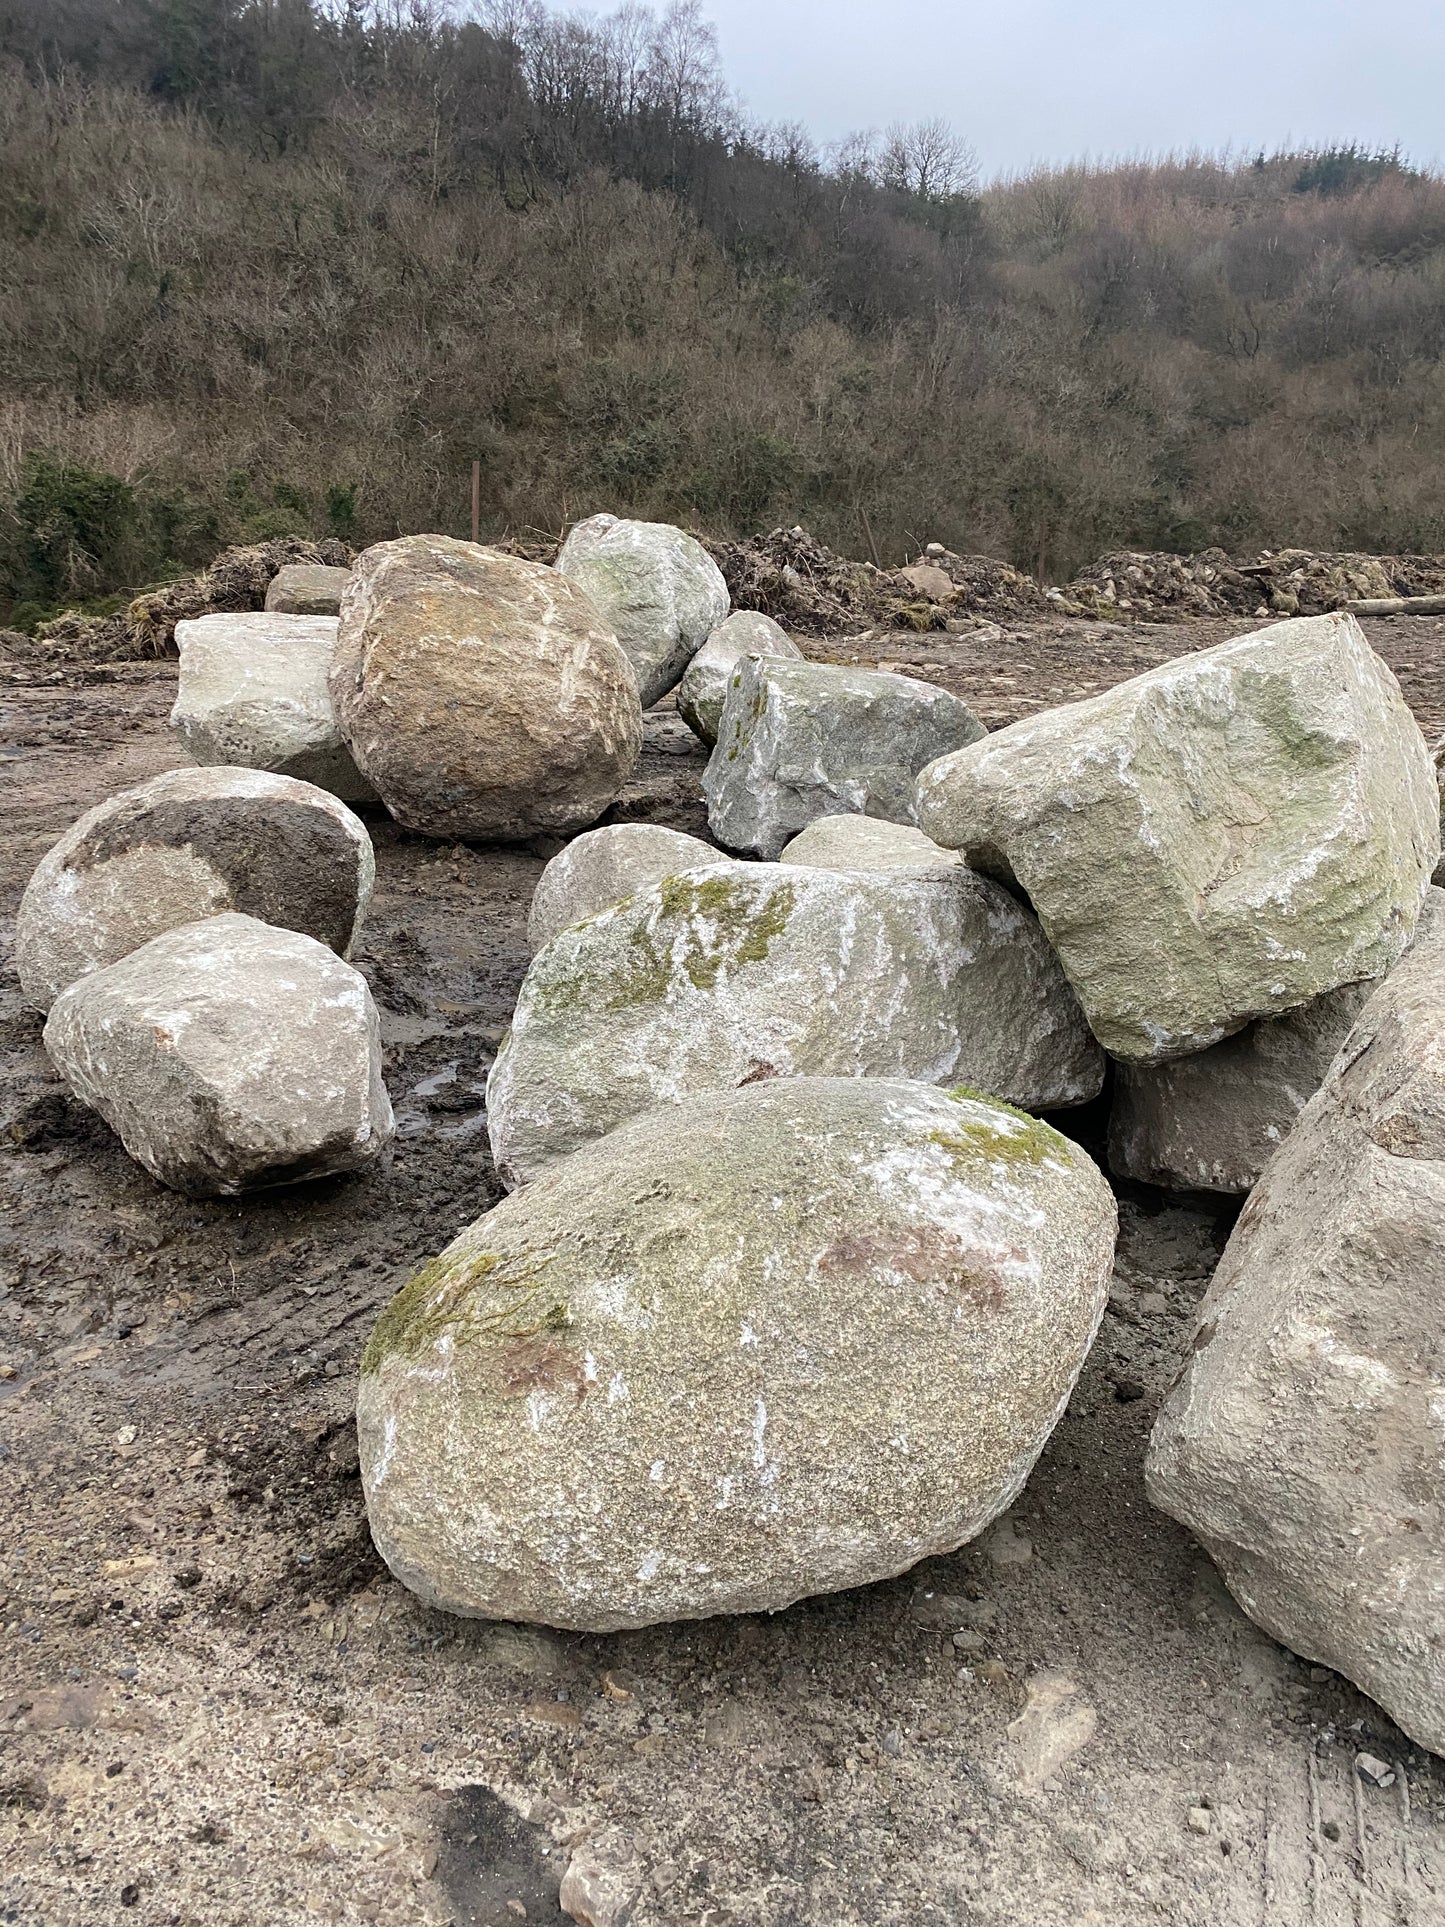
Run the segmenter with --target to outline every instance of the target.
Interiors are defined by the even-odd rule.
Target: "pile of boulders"
[[[1369,1686],[1427,1745],[1445,1745],[1444,1622],[1427,1578],[1445,1555],[1445,1531],[1421,1470],[1439,1454],[1434,1305],[1444,1285],[1445,897],[1433,889],[1442,807],[1430,755],[1391,675],[1347,613],[1283,621],[988,736],[959,699],[903,675],[809,662],[773,617],[732,606],[715,560],[681,530],[598,515],[571,531],[555,565],[433,535],[370,548],[342,582],[277,578],[268,610],[183,620],[176,731],[205,768],[171,773],[92,810],[42,862],[21,906],[17,959],[56,1064],[148,1170],[181,1189],[229,1192],[363,1167],[391,1135],[370,994],[346,958],[372,888],[371,842],[342,797],[372,798],[425,835],[556,839],[528,919],[533,958],[488,1083],[488,1133],[509,1196],[402,1286],[366,1346],[357,1411],[363,1474],[376,1543],[407,1585],[447,1609],[595,1630],[784,1605],[803,1595],[883,1577],[974,1536],[1012,1502],[1064,1407],[1103,1313],[1117,1224],[1111,1189],[1086,1152],[1042,1118],[1110,1097],[1109,1160],[1119,1175],[1177,1188],[1253,1193],[1210,1294],[1190,1368],[1168,1400],[1150,1456],[1151,1491],[1197,1531],[1260,1622]],[[603,818],[639,761],[643,708],[670,695],[709,753],[708,839]],[[921,560],[910,589],[947,598],[948,555]],[[1352,1513],[1343,1480],[1368,1460]]]

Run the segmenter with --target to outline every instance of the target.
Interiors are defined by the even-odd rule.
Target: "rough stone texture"
[[[334,616],[252,613],[210,615],[177,622],[175,636],[180,656],[179,687],[169,721],[192,758],[200,765],[236,765],[272,771],[313,783],[349,802],[376,800],[375,792],[359,773],[338,729],[328,681],[335,653],[338,622]],[[347,571],[323,571],[346,578]]]
[[[1254,1188],[1266,1164],[1292,1128],[1300,1110],[1319,1087],[1335,1055],[1380,979],[1340,987],[1277,1019],[1262,1019],[1204,1052],[1156,1064],[1119,1065],[1116,1072],[1108,1140],[1109,1167],[1118,1175],[1165,1187],[1242,1193]],[[1411,947],[1445,941],[1445,891],[1433,888],[1427,894]]]
[[[343,599],[331,690],[342,734],[360,768],[400,823],[432,835],[486,839],[573,832],[593,822],[611,804],[637,765],[642,747],[636,679],[614,636],[577,585],[542,565],[442,536],[419,535],[377,545],[359,556]]]
[[[1016,880],[1028,894],[1101,1042],[1120,1058],[1151,1061],[1206,1048],[1256,1016],[1275,1016],[1346,983],[1384,974],[1408,942],[1439,851],[1438,805],[1426,747],[1393,679],[1351,616],[1338,614],[1289,621],[1164,665],[1092,699],[1024,720],[925,770],[918,781],[918,821],[937,842],[964,850],[973,866]]]
[[[579,585],[615,632],[635,671],[643,707],[650,707],[677,684],[691,658],[728,614],[730,601],[727,585],[716,563],[697,540],[673,526],[598,514],[578,523],[570,532],[557,558],[556,570]]]
[[[717,742],[703,781],[711,831],[724,846],[775,861],[788,840],[820,815],[855,813],[914,824],[913,779],[927,764],[984,736],[983,727],[959,699],[928,683],[889,673],[767,658],[739,661],[730,680]]]
[[[949,600],[955,592],[952,577],[941,567],[934,563],[920,562],[897,572],[904,582],[921,597],[928,601],[937,603]]]
[[[758,611],[737,610],[714,629],[688,665],[677,690],[676,704],[680,714],[701,741],[710,747],[715,743],[730,676],[741,657],[772,656],[802,660],[802,652],[775,620]]]
[[[1194,1349],[1162,1408],[1146,1460],[1149,1497],[1200,1537],[1243,1609],[1279,1641],[1357,1682],[1419,1743],[1445,1753],[1445,1534],[1439,1473],[1445,1413],[1440,1309],[1445,1297],[1445,945],[1419,945],[1371,998],[1327,1076],[1246,1205],[1202,1305]]]
[[[1067,1400],[1102,1313],[1117,1227],[1112,1194],[1085,1154],[1044,1125],[992,1104],[897,1080],[798,1078],[700,1098],[684,1113],[657,1109],[627,1124],[484,1216],[408,1284],[381,1317],[363,1358],[357,1433],[373,1538],[395,1574],[427,1601],[456,1612],[600,1631],[727,1612],[775,1611],[803,1596],[876,1581],[972,1538],[1015,1498]]]
[[[958,852],[941,848],[915,827],[857,815],[835,815],[818,818],[783,848],[780,863],[844,871],[935,873],[961,866],[962,859]]]
[[[1432,753],[1432,759],[1438,788],[1440,792],[1440,821],[1442,844],[1445,844],[1445,736],[1436,743]],[[1437,885],[1445,885],[1445,854],[1436,865],[1432,880]]]
[[[625,1927],[633,1914],[641,1884],[641,1871],[624,1835],[617,1829],[599,1839],[583,1843],[574,1851],[561,1880],[558,1899],[561,1910],[582,1927]]]
[[[712,863],[729,863],[734,860],[697,838],[659,825],[628,823],[608,826],[580,835],[548,862],[540,877],[528,913],[528,941],[535,952],[565,928],[677,872]]]
[[[379,1022],[362,975],[314,938],[227,913],[170,930],[116,963],[79,980],[57,998],[44,1029],[45,1048],[77,1097],[104,1118],[138,1162],[171,1188],[193,1195],[225,1195],[358,1169],[383,1151],[393,1132],[392,1110],[382,1078]]]
[[[848,874],[790,866],[739,863],[684,872],[561,933],[533,960],[488,1083],[488,1121],[495,1161],[505,1183],[528,1182],[576,1147],[651,1105],[694,1106],[698,1092],[799,1075],[905,1076],[933,1083],[964,1083],[1035,1110],[1086,1102],[1102,1088],[1103,1058],[1035,921],[1001,886],[960,868],[938,876]]]
[[[308,783],[248,768],[175,769],[118,794],[84,814],[41,860],[24,891],[17,918],[15,960],[26,1002],[43,1012],[73,980],[116,961],[169,929],[234,910],[315,937],[347,956],[363,924],[376,874],[371,840],[362,822],[334,796]]]
[[[339,613],[340,598],[350,577],[350,569],[319,565],[289,564],[278,571],[267,588],[264,607],[267,611],[300,615],[337,617]]]

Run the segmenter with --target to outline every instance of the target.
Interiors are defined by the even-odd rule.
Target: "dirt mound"
[[[1172,621],[1188,616],[1320,614],[1358,599],[1438,593],[1445,589],[1445,557],[1385,556],[1290,549],[1260,552],[1253,561],[1233,561],[1221,548],[1190,555],[1124,551],[1101,557],[1053,599],[1067,613],[1148,621]]]
[[[272,577],[285,565],[298,563],[345,567],[354,559],[345,544],[329,538],[316,543],[297,537],[285,537],[254,545],[227,549],[201,574],[143,592],[121,613],[100,618],[70,612],[40,626],[28,650],[10,653],[56,660],[114,661],[166,654],[174,648],[175,622],[205,614],[261,609]]]
[[[797,526],[739,543],[716,542],[708,545],[727,581],[735,607],[763,611],[791,631],[811,636],[864,627],[945,629],[950,619],[972,615],[1009,618],[1048,613],[1050,606],[1034,582],[1005,563],[990,558],[958,555],[935,547],[921,561],[944,572],[953,592],[934,598],[902,571],[891,572],[840,555]]]

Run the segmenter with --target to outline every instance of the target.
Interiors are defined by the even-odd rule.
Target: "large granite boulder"
[[[1067,1401],[1105,1305],[1116,1227],[1113,1195],[1086,1155],[1046,1126],[984,1100],[895,1080],[800,1078],[713,1094],[636,1118],[484,1216],[408,1282],[381,1316],[362,1358],[357,1433],[372,1536],[394,1574],[431,1604],[456,1612],[601,1632],[718,1613],[776,1611],[803,1596],[879,1580],[972,1538],[1015,1498]]]
[[[1334,1057],[1380,980],[1342,986],[1276,1019],[1262,1019],[1205,1051],[1152,1064],[1120,1064],[1116,1069],[1108,1139],[1109,1165],[1117,1175],[1169,1188],[1241,1193],[1249,1191],[1292,1127],[1301,1108],[1318,1089]],[[1410,950],[1445,939],[1445,891],[1433,887],[1428,893]]]
[[[770,658],[742,658],[735,667],[727,693],[717,743],[703,779],[711,832],[724,847],[775,861],[788,841],[817,817],[855,812],[906,824],[914,824],[914,777],[930,762],[982,737],[983,727],[959,699],[933,685],[897,674]]]
[[[727,863],[733,860],[696,837],[655,824],[626,823],[607,826],[579,835],[547,863],[538,882],[528,914],[528,942],[533,951],[539,950],[562,930],[672,874],[712,863]]]
[[[728,614],[731,599],[720,569],[700,543],[674,526],[597,514],[575,525],[562,546],[555,569],[582,588],[613,631],[635,670],[643,707],[650,707],[677,684],[691,658]]]
[[[74,979],[115,962],[167,930],[230,910],[308,934],[347,956],[363,924],[376,871],[372,845],[364,824],[334,796],[308,783],[248,768],[172,770],[112,797],[82,816],[42,859],[22,895],[16,927],[15,962],[27,1003],[43,1012]]]
[[[1445,946],[1430,941],[1401,962],[1367,1004],[1317,1093],[1247,1202],[1203,1302],[1192,1353],[1163,1405],[1145,1467],[1150,1498],[1199,1537],[1244,1610],[1279,1641],[1355,1681],[1420,1745],[1445,1753],[1445,1515],[1440,1500],[1445,1408],[1441,1354],[1441,1307],[1445,1300]]]
[[[780,863],[844,871],[905,872],[935,873],[963,866],[959,852],[941,848],[914,826],[851,814],[819,817],[786,844],[779,858]]]
[[[487,1092],[489,1127],[497,1167],[507,1184],[529,1181],[584,1143],[650,1106],[693,1106],[700,1092],[796,1075],[906,1076],[929,1083],[964,1083],[1030,1109],[1053,1109],[1088,1101],[1102,1088],[1103,1057],[1034,918],[999,885],[960,868],[935,875],[851,874],[778,865],[733,863],[681,872],[561,933],[535,957],[520,990],[511,1032],[493,1066]]]
[[[342,601],[337,653],[330,685],[342,734],[359,767],[399,822],[436,836],[504,839],[573,831],[591,824],[612,803],[636,767],[641,751],[641,720],[635,677],[613,634],[576,584],[541,565],[443,536],[417,535],[377,545],[359,556]]]
[[[345,568],[306,564],[289,564],[282,567],[272,579],[267,589],[264,607],[270,612],[310,616],[338,616],[340,600],[351,571]]]
[[[676,704],[679,713],[700,740],[709,747],[715,744],[729,681],[742,657],[773,656],[800,661],[802,652],[776,621],[760,611],[738,610],[717,626],[689,663],[677,689]]]
[[[1121,1059],[1154,1060],[1202,1050],[1259,1016],[1278,1016],[1346,983],[1383,975],[1409,941],[1439,850],[1438,804],[1426,747],[1393,677],[1349,614],[1291,620],[1164,665],[1096,697],[1012,725],[925,770],[918,781],[918,822],[930,837],[1026,890],[1102,1044]]]
[[[350,802],[376,800],[373,788],[361,777],[338,729],[328,683],[335,652],[338,622],[335,617],[247,612],[214,614],[177,622],[175,632],[180,658],[178,693],[169,720],[189,755],[200,765],[235,765],[272,771],[312,783]]]
[[[394,1120],[382,1076],[378,1019],[364,978],[323,943],[239,914],[223,914],[171,930],[117,962],[77,980],[57,998],[44,1029],[45,1048],[77,1097],[104,1118],[136,1160],[164,1184],[190,1195],[226,1195],[360,1169],[390,1142]]]

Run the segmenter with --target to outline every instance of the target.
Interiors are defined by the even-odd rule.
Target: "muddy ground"
[[[557,1879],[574,1847],[611,1854],[637,1888],[636,1927],[923,1927],[923,1923],[1417,1927],[1445,1921],[1445,1764],[1422,1755],[1346,1682],[1283,1651],[1244,1621],[1193,1542],[1146,1505],[1139,1471],[1149,1426],[1231,1217],[1217,1202],[1128,1189],[1111,1310],[1072,1404],[1013,1514],[982,1541],[893,1582],[780,1613],[597,1638],[443,1618],[390,1582],[367,1536],[350,1416],[354,1370],[372,1317],[406,1274],[498,1196],[483,1132],[482,1085],[525,967],[524,918],[543,853],[431,845],[371,813],[379,886],[359,959],[383,1008],[388,1070],[402,1133],[389,1168],[241,1203],[187,1201],[157,1187],[52,1076],[6,960],[0,991],[0,1521],[0,1922],[245,1927],[324,1921],[499,1927],[558,1919]],[[174,663],[16,670],[6,680],[0,897],[7,918],[43,849],[90,803],[181,759],[165,735]],[[1050,621],[1004,637],[884,636],[810,647],[831,659],[895,662],[958,691],[994,726],[1252,625],[1130,629]],[[665,709],[649,718],[646,765],[619,812],[699,831],[701,754]],[[1429,735],[1445,729],[1445,623],[1390,621],[1370,625]],[[1392,1787],[1367,1786],[1353,1770],[1361,1749],[1394,1765]],[[1101,1120],[1081,1113],[1073,1128],[1093,1143]]]

